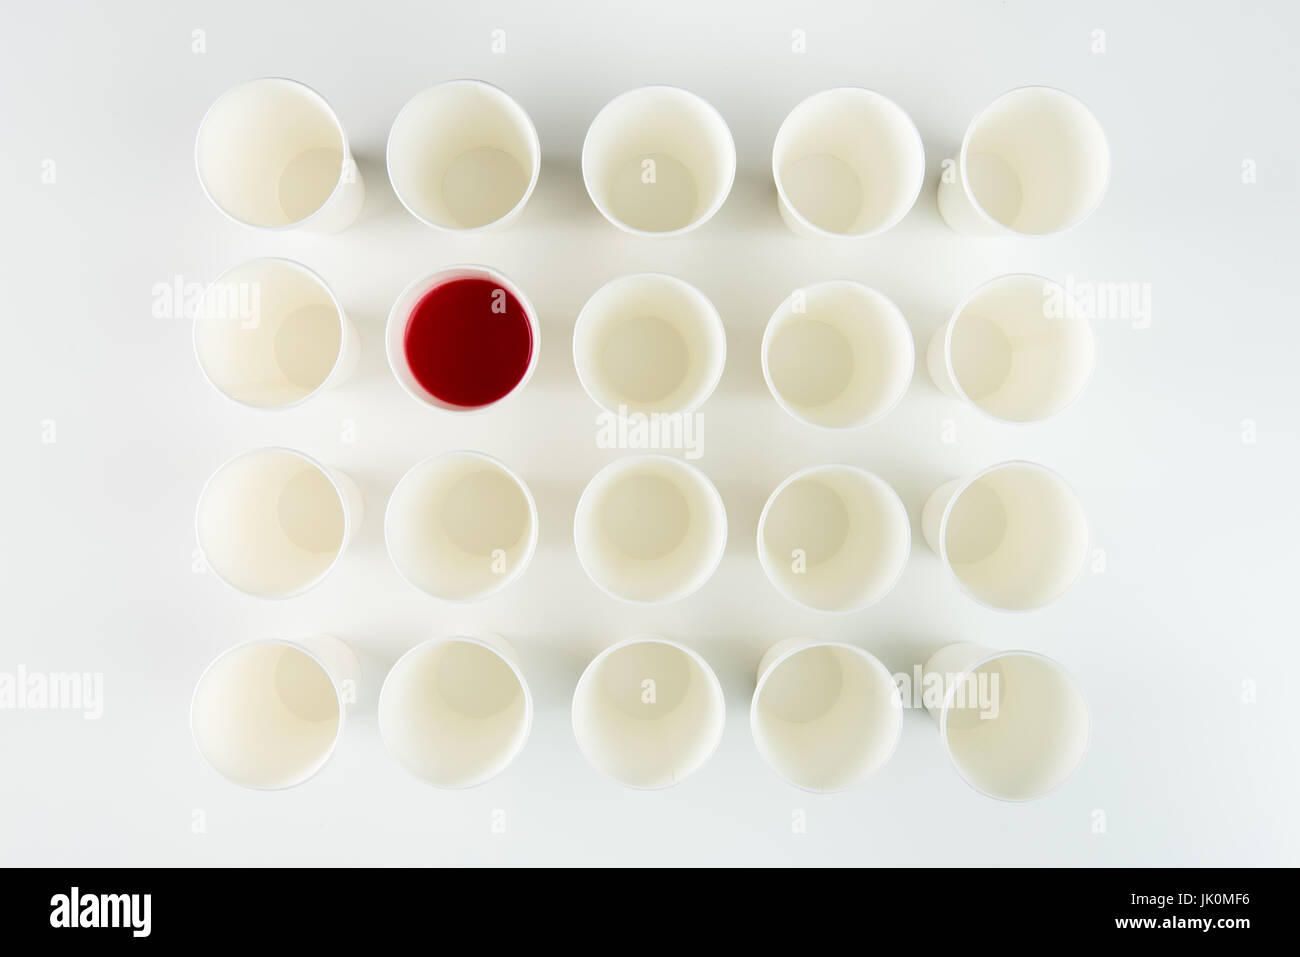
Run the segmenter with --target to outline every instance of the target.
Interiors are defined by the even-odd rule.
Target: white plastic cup
[[[927,709],[937,723],[944,747],[956,770],[973,788],[987,796],[1006,801],[1023,801],[1043,796],[1065,782],[1082,762],[1090,738],[1090,716],[1086,701],[1076,682],[1057,661],[1029,651],[997,651],[968,642],[945,646],[928,660],[923,669],[924,687],[943,687],[942,701],[932,702],[927,697]]]
[[[854,281],[830,281],[794,291],[773,314],[766,327],[761,346],[762,369],[769,391],[785,411],[800,421],[824,429],[862,428],[881,419],[900,402],[910,383],[915,362],[914,340],[905,317],[892,301],[874,289]]]
[[[608,103],[596,116],[587,132],[582,151],[582,171],[586,188],[595,206],[608,221],[630,233],[647,236],[674,236],[693,230],[709,220],[723,205],[733,185],[736,169],[736,151],[731,132],[719,112],[701,97],[677,87],[647,86],[625,92]]]
[[[541,151],[536,129],[525,110],[501,89],[479,80],[453,80],[428,88],[407,102],[394,121],[387,144],[387,165],[394,192],[405,207],[421,222],[441,230],[463,231],[501,227],[516,219],[532,194],[541,171]]]
[[[364,507],[361,491],[348,476],[292,449],[268,447],[239,454],[217,469],[201,492],[196,512],[197,541],[205,563],[217,577],[241,592],[261,598],[285,598],[299,595],[319,583],[337,563],[363,519]]]
[[[1040,464],[1011,460],[994,466],[972,476],[947,482],[931,493],[923,509],[922,526],[925,540],[952,573],[961,588],[979,603],[998,610],[1019,611],[1041,607],[1059,598],[1077,579],[1087,558],[1088,536],[1086,517],[1077,496],[1061,476]]]
[[[535,308],[520,287],[503,274],[488,267],[468,264],[447,267],[413,281],[401,293],[389,313],[385,331],[386,353],[390,368],[402,388],[418,402],[444,410],[465,414],[484,411],[519,393],[527,384],[536,369],[540,351],[540,325]],[[426,295],[438,286],[460,279],[481,279],[489,281],[510,294],[519,302],[529,325],[532,347],[524,374],[509,392],[492,402],[477,406],[462,406],[445,401],[427,390],[414,375],[406,358],[404,344],[412,312]],[[484,322],[491,322],[496,317],[490,314],[484,316]],[[466,356],[465,362],[473,361],[473,356]]]
[[[1091,324],[1076,311],[1062,308],[1069,295],[1062,285],[1035,274],[1003,275],[979,287],[957,308],[951,319],[934,334],[927,349],[927,368],[932,379],[943,392],[963,400],[995,419],[1016,423],[1040,422],[1064,410],[1081,394],[1090,378],[1095,364],[1095,344]]]
[[[512,763],[526,743],[532,723],[533,701],[513,648],[497,635],[438,637],[417,645],[401,657],[387,675],[380,694],[378,710],[380,730],[387,749],[412,775],[436,787],[450,789],[470,788],[490,780]]]
[[[1101,202],[1109,182],[1110,152],[1103,129],[1089,109],[1072,95],[1050,87],[1030,86],[1004,93],[974,118],[964,136],[955,168],[940,178],[937,207],[948,225],[956,231],[976,235],[1043,235],[1065,231],[1084,221]]]
[[[862,88],[844,87],[819,92],[799,103],[783,121],[773,147],[772,168],[782,220],[795,234],[808,238],[843,237],[859,238],[879,234],[897,224],[913,206],[921,190],[925,172],[924,148],[917,128],[906,112],[893,101],[878,92]]]
[[[617,643],[600,654],[585,668],[573,695],[572,722],[578,745],[587,762],[619,783],[635,789],[658,789],[678,784],[700,768],[713,755],[720,741],[725,721],[725,703],[722,688],[714,672],[701,656],[679,643],[654,636],[640,636]]]
[[[538,538],[538,516],[534,499],[524,480],[495,458],[476,452],[454,451],[429,457],[408,471],[394,489],[385,514],[385,537],[389,555],[402,578],[429,595],[451,601],[465,602],[481,600],[507,586],[522,574],[534,554]]]
[[[360,351],[360,336],[333,293],[320,276],[297,262],[277,257],[250,260],[227,271],[206,289],[197,309],[193,331],[195,353],[204,376],[219,392],[239,404],[258,409],[285,409],[298,405],[321,390],[342,384],[355,371]]]
[[[249,227],[272,230],[303,229],[331,234],[350,226],[362,209],[365,194],[364,183],[351,152],[342,125],[331,107],[317,92],[298,82],[281,78],[264,78],[245,82],[226,91],[209,109],[200,126],[195,144],[195,160],[200,184],[211,202],[231,219]]]
[[[191,702],[191,731],[200,754],[215,770],[237,785],[258,790],[277,790],[301,784],[315,775],[331,756],[341,734],[348,705],[354,702],[360,674],[359,662],[348,645],[336,637],[319,635],[295,640],[259,640],[239,645],[221,654],[207,667],[197,684]]]
[[[696,467],[660,454],[627,456],[606,466],[591,480],[577,504],[574,528],[575,544],[580,563],[593,582],[609,595],[630,602],[665,603],[681,599],[697,591],[713,574],[721,560],[727,538],[727,518],[722,498],[710,480]]]
[[[575,322],[572,350],[579,380],[590,397],[605,410],[618,414],[681,413],[694,411],[712,394],[722,375],[726,359],[726,336],[721,318],[710,300],[698,288],[674,277],[654,272],[620,277],[601,287],[586,303]]]
[[[834,464],[806,468],[791,475],[771,494],[760,516],[758,527],[758,555],[770,582],[788,599],[815,611],[838,613],[857,612],[880,600],[893,588],[903,573],[911,547],[910,521],[900,497],[883,479],[865,470],[846,465]]]
[[[901,733],[903,717],[902,701],[891,673],[875,656],[853,645],[807,638],[791,638],[773,645],[760,661],[750,713],[751,732],[757,748],[767,764],[792,785],[814,792],[838,791],[850,787],[882,767],[894,753]]]

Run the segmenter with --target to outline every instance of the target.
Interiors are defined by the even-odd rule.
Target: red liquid
[[[432,288],[411,311],[404,338],[404,351],[411,373],[427,391],[442,402],[468,408],[482,407],[503,398],[519,384],[528,369],[534,346],[532,332],[524,307],[510,291],[487,278],[454,279]]]

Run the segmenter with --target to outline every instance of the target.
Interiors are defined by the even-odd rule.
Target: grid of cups
[[[195,145],[202,190],[227,217],[257,230],[338,232],[361,213],[365,189],[338,116],[318,93],[295,81],[267,77],[225,92],[204,116]],[[286,788],[314,776],[334,750],[360,674],[356,655],[335,636],[249,642],[218,656],[199,679],[190,714],[200,753],[230,781],[253,788]],[[957,232],[1038,235],[1073,228],[1097,208],[1109,178],[1109,151],[1097,119],[1074,97],[1044,86],[1007,92],[975,117],[938,189],[939,213]],[[1087,707],[1073,679],[1050,658],[958,642],[932,655],[922,675],[941,692],[924,702],[960,775],[980,792],[1009,801],[1036,797],[1059,785],[1081,761],[1090,728]],[[256,409],[288,409],[345,380],[356,367],[360,336],[322,277],[290,260],[263,257],[231,268],[205,291],[195,312],[194,349],[204,377],[229,400]],[[237,590],[262,598],[290,598],[316,585],[336,565],[363,517],[362,495],[348,476],[292,449],[259,448],[230,459],[204,485],[195,519],[200,550],[212,571]],[[771,156],[779,215],[796,235],[815,239],[872,237],[899,223],[918,199],[926,168],[918,129],[899,105],[871,89],[838,88],[807,97],[781,123]],[[478,80],[450,80],[415,95],[398,113],[387,142],[387,173],[401,205],[427,226],[457,233],[501,228],[520,216],[541,174],[540,140],[525,110],[502,90]],[[385,679],[378,708],[385,745],[414,776],[445,789],[478,785],[506,768],[526,743],[534,704],[515,650],[498,635],[434,637],[404,654]],[[802,636],[776,643],[759,662],[750,709],[751,732],[761,757],[789,783],[813,791],[842,790],[882,767],[898,742],[904,705],[894,678],[877,658],[857,646]],[[1088,542],[1079,499],[1057,473],[1031,462],[1006,462],[935,488],[920,516],[925,541],[965,592],[990,609],[1036,609],[1059,597],[1080,573]],[[690,91],[661,85],[624,92],[596,114],[582,147],[581,174],[594,206],[610,223],[633,235],[671,237],[702,227],[724,204],[736,173],[735,143],[719,111]],[[798,422],[822,430],[865,429],[898,405],[909,386],[916,354],[907,318],[882,292],[843,279],[796,290],[772,313],[761,341],[762,374],[776,403]],[[1028,424],[1057,414],[1081,393],[1093,369],[1093,332],[1079,310],[1044,311],[1069,294],[1040,275],[999,276],[972,292],[928,342],[924,363],[937,388],[999,421]],[[676,602],[702,587],[721,561],[728,529],[723,497],[698,467],[664,455],[628,455],[592,478],[575,511],[574,543],[582,568],[603,592],[631,603]],[[674,640],[645,634],[609,646],[583,671],[572,700],[573,733],[589,763],[629,788],[675,785],[703,765],[719,743],[726,713],[721,684],[703,657]],[[396,484],[385,513],[385,542],[399,576],[431,596],[460,603],[485,599],[523,574],[537,545],[538,510],[524,479],[488,455],[458,450],[420,461]],[[790,600],[819,613],[854,613],[882,599],[901,576],[911,547],[911,522],[899,496],[880,476],[845,464],[802,468],[774,490],[758,520],[758,557],[773,586]],[[417,402],[455,414],[478,411],[522,390],[537,363],[540,328],[532,303],[505,275],[482,265],[449,266],[412,282],[393,305],[384,341],[393,376]],[[724,322],[704,292],[672,276],[644,272],[615,279],[593,293],[574,323],[573,360],[582,388],[613,415],[693,412],[714,392],[727,359]],[[413,312],[432,291],[458,279],[481,279],[518,302],[531,348],[514,386],[480,405],[448,401],[422,381],[405,356]],[[973,715],[962,692],[985,678],[1001,684],[994,713]]]

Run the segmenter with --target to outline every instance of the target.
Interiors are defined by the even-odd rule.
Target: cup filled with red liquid
[[[388,318],[385,344],[390,365],[401,386],[419,401],[445,410],[467,412],[485,409],[525,386],[537,364],[540,328],[534,308],[516,284],[497,271],[478,265],[456,265],[437,271],[410,284],[397,299]]]

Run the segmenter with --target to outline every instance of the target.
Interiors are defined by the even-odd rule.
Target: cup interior
[[[303,455],[284,449],[263,449],[245,453],[220,468],[209,481],[200,498],[196,520],[198,543],[211,571],[239,590],[258,597],[279,598],[298,594],[320,581],[339,558],[345,542],[346,520],[342,495],[326,471]]]
[[[761,676],[750,714],[754,739],[765,760],[781,775],[799,787],[815,791],[833,791],[847,788],[881,767],[891,756],[902,728],[902,707],[891,675],[877,659],[851,646],[824,644],[804,648],[779,660]]]
[[[980,602],[1005,610],[1025,610],[1040,607],[1060,597],[1078,577],[1087,555],[1088,538],[1085,514],[1074,492],[1063,479],[1047,469],[1026,463],[1011,463],[986,471],[959,491],[950,506],[941,529],[942,554],[963,587]]]
[[[338,364],[343,344],[345,318],[336,300],[322,281],[307,269],[285,260],[265,259],[250,261],[225,273],[205,291],[197,310],[194,335],[197,357],[204,373],[217,389],[236,402],[262,409],[284,408],[307,398],[323,385]]]
[[[481,784],[504,770],[522,749],[530,729],[532,705],[521,676],[500,653],[478,641],[456,638],[423,643],[401,658],[387,676],[380,699],[379,720],[386,746],[410,772],[430,784],[444,788],[463,788]]]
[[[679,279],[658,274],[642,274],[619,278],[601,288],[585,305],[576,322],[574,333],[575,365],[584,388],[604,409],[618,413],[668,413],[692,411],[704,402],[713,391],[722,374],[726,348],[725,333],[718,313],[704,293]]]
[[[1004,800],[1028,800],[1051,791],[1069,777],[1082,760],[1088,742],[1090,722],[1086,701],[1074,681],[1058,664],[1035,654],[1009,653],[991,659],[964,676],[958,686],[951,688],[941,716],[941,729],[950,756],[961,775],[979,791]]]
[[[1085,219],[1101,201],[1109,180],[1110,154],[1105,134],[1095,116],[1077,99],[1061,91],[1040,87],[1031,87],[1005,93],[976,118],[963,145],[964,174],[975,202],[986,214],[1005,227],[1024,234],[1045,234],[1066,230]]]
[[[613,462],[594,477],[579,502],[575,522],[575,544],[581,564],[595,583],[616,597],[631,601],[655,603],[677,600],[697,590],[710,577],[720,562],[726,539],[726,514],[718,491],[700,471],[685,463],[659,456],[636,456]]]
[[[534,126],[524,110],[503,91],[478,81],[452,81],[427,89],[408,102],[394,122],[388,143],[387,160],[391,182],[401,202],[418,218],[437,227],[452,230],[481,228],[500,221],[526,202],[538,178],[541,162],[540,147]]]
[[[191,721],[195,739],[202,756],[223,776],[242,787],[277,790],[299,784],[314,775],[333,752],[342,721],[342,704],[336,687],[321,663],[297,646],[278,642],[257,642],[232,649],[214,661],[199,681],[191,705]]]
[[[476,453],[456,452],[430,458],[411,469],[393,491],[385,517],[385,531],[389,552],[402,577],[434,597],[457,601],[479,600],[506,586],[521,574],[533,554],[537,538],[537,519],[534,501],[524,482],[497,461]]]
[[[291,80],[268,78],[244,83],[229,90],[215,102],[201,124],[195,149],[199,178],[211,200],[232,218],[251,226],[270,228],[288,226],[306,219],[326,203],[342,179],[346,146],[343,131],[332,109],[316,92]]]
[[[711,105],[692,93],[672,87],[645,87],[621,95],[604,107],[590,126],[582,153],[583,176],[594,204],[610,221],[630,231],[658,234],[677,232],[700,225],[720,208],[731,188],[737,164],[734,143],[726,123]]]
[[[818,231],[839,236],[866,236],[892,227],[907,214],[919,194],[925,171],[924,151],[919,133],[909,116],[894,102],[874,91],[852,88],[826,90],[802,102],[788,115],[777,135],[773,155],[773,169],[779,193],[801,219]]]
[[[1000,278],[981,287],[958,311],[949,330],[947,348],[953,377],[961,392],[988,415],[1010,422],[1033,422],[1049,418],[1068,406],[1084,389],[1093,371],[1095,350],[1093,333],[1089,321],[1063,308],[1068,293],[1060,285],[1037,276],[1019,275]]]
[[[796,473],[772,494],[759,520],[759,556],[771,582],[788,598],[815,610],[829,612],[857,611],[885,596],[901,575],[910,551],[910,523],[904,506],[891,487],[875,475],[847,466],[831,465]]]
[[[839,429],[863,427],[880,419],[900,401],[911,380],[915,360],[913,339],[905,318],[895,304],[877,291],[856,282],[827,282],[794,292],[773,314],[763,338],[762,357],[765,378],[776,400],[797,418],[823,428]]]
[[[573,723],[579,746],[591,764],[621,783],[633,788],[660,788],[678,784],[706,762],[720,740],[726,713],[721,687],[711,669],[701,659],[677,645],[657,640],[637,640],[617,646],[597,657],[581,676],[573,701]]]

